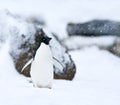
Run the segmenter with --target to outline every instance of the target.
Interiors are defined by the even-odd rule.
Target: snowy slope
[[[119,85],[120,77],[120,58],[119,58],[104,50],[100,50],[96,47],[92,46],[93,47],[87,47],[77,51],[71,52],[70,53],[76,64],[77,68],[77,72],[75,77],[73,81],[58,80],[54,80],[53,87],[52,89],[44,89],[34,88],[32,84],[30,78],[26,78],[16,72],[11,58],[8,53],[9,49],[9,45],[7,42],[0,50],[0,85],[1,83],[0,90],[0,105],[120,105],[120,83]],[[58,33],[62,38],[67,36],[65,30],[66,23],[70,21],[77,22],[82,22],[96,18],[104,18],[116,20],[120,20],[119,16],[120,2],[119,0],[61,0],[5,0],[0,0],[0,9],[6,8],[10,10],[11,12],[19,14],[26,17],[32,15],[38,16],[42,16],[45,18],[47,25],[51,31]]]
[[[72,36],[70,37],[69,37],[65,39],[62,41],[63,45],[65,45],[66,46],[68,50],[74,50],[79,49],[83,47],[90,46],[94,46],[92,45],[100,47],[103,48],[101,47],[106,48],[112,46],[116,41],[118,37],[112,36],[108,36],[94,37],[88,37],[76,36]]]
[[[4,59],[1,55],[0,57],[3,61],[1,66],[0,67],[2,71],[1,70],[0,74],[5,77],[0,77],[2,78],[0,81],[1,85],[0,90],[1,95],[0,96],[0,104],[3,105],[27,105],[25,104],[32,105],[51,105],[49,104],[56,105],[107,105],[120,105],[120,86],[119,82],[120,78],[120,67],[119,62],[120,64],[120,59],[115,56],[114,56],[106,51],[101,51],[97,48],[93,47],[89,48],[85,48],[79,51],[74,52],[70,52],[77,65],[77,73],[75,79],[72,81],[58,80],[54,80],[54,82],[53,89],[44,89],[34,88],[31,83],[29,83],[30,79],[25,77],[21,76],[15,72],[15,69],[12,69],[13,65],[10,57],[5,49],[2,50],[0,56],[4,51],[6,56]],[[9,75],[5,74],[6,71]],[[7,62],[8,66],[5,66]]]

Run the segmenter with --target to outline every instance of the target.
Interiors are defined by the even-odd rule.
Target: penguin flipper
[[[32,63],[33,59],[33,58],[29,60],[23,67],[21,71],[21,74],[27,66]]]
[[[64,69],[64,65],[58,60],[54,57],[53,58],[53,62],[54,66],[58,68],[58,69],[62,71]]]

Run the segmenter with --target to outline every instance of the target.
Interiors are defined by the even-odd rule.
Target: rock
[[[16,69],[20,74],[23,67],[33,56],[34,52],[35,52],[38,45],[40,39],[43,34],[46,34],[42,29],[37,26],[34,25],[37,25],[31,22],[32,23],[30,23],[26,21],[19,17],[12,14],[8,11],[4,11],[0,12],[0,30],[1,28],[0,37],[0,48],[4,43],[9,42],[9,52],[13,59],[15,66]],[[62,70],[61,68],[59,68],[55,63],[54,66],[54,77],[57,79],[63,79],[72,80],[75,74],[76,70],[75,64],[74,63],[70,56],[66,50],[60,43],[58,40],[53,34],[49,33],[53,40],[50,46],[51,46],[51,49],[54,56],[63,66]],[[22,74],[23,74],[26,76],[30,76],[30,66],[32,65],[29,65],[24,71]]]
[[[85,36],[101,36],[108,35],[106,36],[111,35],[116,36],[120,36],[120,22],[113,21],[109,20],[94,20],[84,23],[77,23],[79,24],[69,23],[67,26],[67,31],[70,36],[78,35]]]
[[[76,72],[76,68],[75,64],[72,59],[68,52],[67,53],[67,49],[64,47],[63,46],[61,42],[58,38],[58,37],[52,34],[51,33],[53,40],[50,44],[53,55],[53,57],[54,57],[59,60],[59,62],[63,65],[63,69],[60,69],[54,62],[55,67],[54,76],[54,78],[59,79],[63,79],[72,80]]]
[[[18,46],[14,46],[17,48],[15,49],[11,49],[10,53],[13,58],[15,65],[16,69],[21,73],[21,71],[24,65],[32,58],[35,51],[36,51],[38,44],[39,46],[39,41],[43,33],[42,29],[38,29],[40,30],[36,30],[36,33],[29,35],[24,35],[24,37],[22,36],[18,36],[20,37],[15,38],[15,40],[13,39],[12,43],[13,42],[16,40],[17,39],[16,45],[17,44],[21,44]],[[29,65],[23,72],[24,75],[26,76],[30,76],[30,66],[32,65]],[[16,51],[20,51],[20,53],[16,55]],[[27,38],[28,36],[30,37],[25,40],[26,36]],[[21,43],[19,42],[22,41]],[[26,41],[23,41],[24,40]]]
[[[114,44],[112,44],[114,45],[110,47],[109,50],[109,51],[115,55],[120,57],[120,38],[117,38]]]
[[[75,64],[74,63],[70,56],[67,52],[66,50],[60,43],[57,39],[56,36],[55,36],[51,34],[47,35],[52,37],[52,42],[50,44],[51,50],[54,58],[55,58],[62,64],[64,68],[60,69],[62,68],[59,68],[54,62],[54,78],[57,79],[63,79],[72,80],[75,74],[76,70]],[[35,35],[35,40],[34,42],[36,43],[32,44],[28,44],[28,46],[25,44],[24,43],[21,47],[21,49],[27,49],[29,46],[30,50],[19,55],[19,58],[15,60],[15,64],[17,69],[20,71],[26,62],[27,61],[31,59],[32,57],[33,56],[28,56],[28,53],[30,53],[30,55],[33,55],[34,51],[37,51],[35,50],[38,45],[38,43],[40,39],[41,34],[45,34],[44,32],[39,29],[38,29]],[[24,70],[23,74],[27,75],[25,76],[30,76],[30,66],[32,65],[30,65]],[[29,41],[29,39],[27,43],[31,43]]]

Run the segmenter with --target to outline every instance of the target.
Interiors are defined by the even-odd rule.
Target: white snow
[[[74,50],[79,49],[83,47],[90,46],[94,46],[92,45],[106,48],[111,46],[117,41],[118,37],[116,37],[113,35],[114,36],[110,35],[112,36],[107,36],[93,37],[88,37],[76,36],[72,36],[65,39],[64,39],[62,43],[64,44],[62,45],[64,45],[70,50]]]
[[[75,77],[73,81],[58,80],[54,80],[53,87],[52,89],[46,89],[34,88],[32,84],[30,78],[27,78],[17,73],[15,69],[11,58],[8,52],[9,50],[9,45],[6,41],[5,47],[4,45],[0,50],[0,105],[120,105],[120,83],[119,85],[120,77],[120,58],[115,56],[108,52],[103,50],[99,50],[98,48],[94,46],[81,49],[77,51],[71,52],[71,55],[76,64],[77,68],[77,72]],[[62,38],[67,36],[65,32],[65,27],[66,23],[70,21],[77,22],[82,22],[96,18],[103,18],[116,20],[120,20],[119,10],[120,10],[120,0],[0,0],[0,9],[6,8],[10,10],[11,12],[19,14],[26,17],[32,15],[38,16],[39,14],[45,18],[47,25],[51,31],[58,33]]]
[[[1,85],[0,90],[1,95],[0,96],[0,104],[3,105],[27,105],[25,104],[34,105],[32,104],[39,105],[41,104],[46,105],[51,105],[49,104],[56,105],[80,105],[78,104],[87,105],[107,105],[105,104],[114,105],[119,105],[120,103],[120,86],[119,82],[120,78],[120,67],[119,62],[120,64],[120,59],[106,51],[102,51],[100,50],[96,47],[86,48],[79,51],[70,52],[77,66],[77,72],[75,77],[73,81],[58,80],[54,80],[53,87],[52,89],[46,89],[42,88],[42,89],[38,88],[34,88],[32,83],[28,82],[31,80],[28,78],[26,78],[18,74],[17,73],[14,68],[13,63],[7,51],[8,46],[6,45],[7,46],[2,46],[4,47],[0,53],[0,55],[1,55],[4,53],[5,57],[3,56],[0,56],[0,58],[2,62],[0,62],[0,73],[1,77],[0,82]]]

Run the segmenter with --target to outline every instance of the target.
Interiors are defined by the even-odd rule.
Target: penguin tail
[[[29,60],[23,67],[21,71],[21,73],[24,71],[27,66],[31,64],[34,59],[33,58]]]

